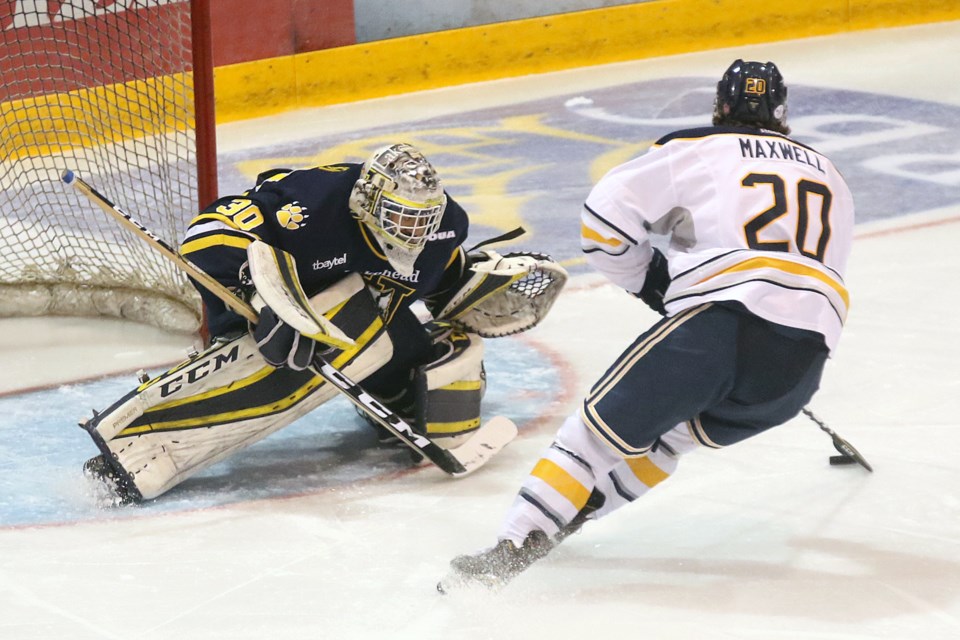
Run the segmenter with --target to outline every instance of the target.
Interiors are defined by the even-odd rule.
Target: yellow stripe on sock
[[[642,483],[651,488],[668,478],[670,474],[665,472],[654,464],[647,456],[636,458],[627,458],[626,461],[628,466]]]
[[[536,465],[530,474],[542,480],[564,497],[578,509],[582,508],[586,503],[591,492],[567,471],[551,460],[543,458]]]

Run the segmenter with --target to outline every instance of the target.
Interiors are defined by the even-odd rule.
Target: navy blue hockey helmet
[[[787,89],[780,71],[772,61],[764,63],[737,59],[728,68],[718,83],[714,109],[713,121],[714,125],[727,124],[737,124],[761,127],[786,134],[790,131],[787,122]]]

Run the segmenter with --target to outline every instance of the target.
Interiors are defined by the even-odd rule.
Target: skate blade
[[[468,575],[455,571],[451,571],[436,584],[437,592],[443,595],[464,592],[476,592],[495,593],[501,590],[509,582],[497,576],[488,574],[474,575]]]

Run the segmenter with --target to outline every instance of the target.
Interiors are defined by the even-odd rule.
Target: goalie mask
[[[412,275],[415,261],[424,248],[428,239],[439,228],[446,204],[446,197],[435,170],[422,154],[411,145],[400,143],[379,149],[364,163],[360,179],[356,182],[350,197],[350,210],[373,234],[392,266],[403,276]]]
[[[788,135],[791,129],[787,126],[787,89],[780,71],[774,63],[748,62],[738,59],[731,64],[718,84],[714,106],[713,125],[727,124],[757,126]]]

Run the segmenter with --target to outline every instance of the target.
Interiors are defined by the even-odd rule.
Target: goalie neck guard
[[[407,144],[400,143],[378,149],[364,164],[360,179],[356,182],[350,197],[350,207],[355,216],[371,230],[393,267],[400,273],[408,276],[413,273],[415,261],[424,248],[429,237],[439,228],[446,205],[446,198],[436,171],[418,150]]]

